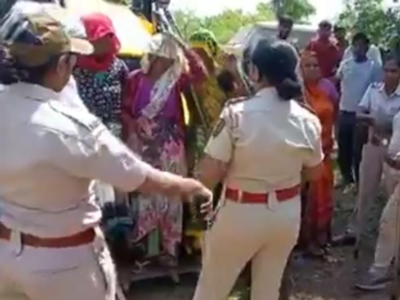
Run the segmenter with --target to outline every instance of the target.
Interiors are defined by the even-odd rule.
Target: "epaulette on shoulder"
[[[297,101],[298,104],[303,108],[307,110],[313,114],[316,114],[315,110],[313,109],[309,103],[302,101]]]
[[[384,83],[380,82],[375,82],[371,84],[371,88],[376,89],[381,89],[383,87]]]
[[[239,97],[228,100],[225,105],[227,106],[235,104],[246,101],[250,98],[249,97],[243,96],[244,97]]]
[[[50,102],[49,104],[52,109],[58,113],[69,119],[76,124],[82,127],[91,132],[92,132],[98,128],[102,125],[101,121],[97,118],[90,114],[86,114],[86,113],[55,102]]]

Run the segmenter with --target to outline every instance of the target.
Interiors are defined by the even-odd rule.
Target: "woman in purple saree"
[[[205,79],[205,69],[196,55],[177,39],[169,35],[158,34],[154,36],[148,51],[142,61],[142,69],[130,73],[123,103],[123,138],[127,145],[131,149],[144,160],[158,169],[184,175],[187,171],[184,143],[184,127],[183,110],[181,100],[181,93],[184,88],[191,83],[200,82]],[[146,196],[134,193],[131,197],[131,204],[134,208],[136,222],[132,242],[142,246],[145,261],[144,264],[148,263],[149,259],[156,258],[163,266],[172,267],[176,265],[179,247],[182,239],[182,203],[170,203],[164,196]],[[137,263],[140,268],[143,263]],[[141,201],[136,201],[139,197]]]

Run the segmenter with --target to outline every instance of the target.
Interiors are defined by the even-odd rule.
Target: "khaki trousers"
[[[383,146],[378,146],[368,143],[363,147],[362,159],[359,172],[360,172],[359,191],[357,197],[357,201],[351,217],[348,229],[349,232],[356,232],[359,227],[362,232],[366,222],[366,221],[370,212],[373,201],[376,199],[379,189],[383,173],[384,158],[387,152],[387,147]],[[387,184],[385,189],[391,189]],[[390,180],[385,180],[389,185]],[[359,217],[359,213],[361,213],[360,219]]]
[[[203,253],[203,267],[193,300],[226,300],[242,270],[248,262],[252,261],[251,288],[251,300],[278,300],[282,275],[288,258],[297,240],[300,224],[300,215],[301,205],[299,196],[285,202],[278,203],[274,195],[270,195],[270,202],[274,205],[260,204],[247,204],[223,201],[213,227],[206,235]]]
[[[61,249],[51,249],[26,247],[22,248],[18,240],[18,234],[14,233],[13,241],[0,240],[0,300],[114,300],[116,282],[114,266],[102,236],[97,237],[93,244]]]
[[[398,171],[388,168],[388,172],[390,172],[391,181],[398,183],[392,190],[390,198],[383,211],[380,222],[379,235],[375,252],[374,262],[370,270],[371,273],[382,276],[386,275],[395,256],[396,248],[396,228],[399,221],[397,214],[398,206],[400,203],[400,192],[399,175]]]

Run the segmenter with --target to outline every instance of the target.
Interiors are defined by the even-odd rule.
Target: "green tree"
[[[383,0],[347,0],[345,10],[339,15],[339,22],[354,33],[355,32],[363,32],[367,34],[373,43],[378,45],[387,50],[394,50],[400,54],[400,40],[399,36],[400,28],[400,14],[398,9],[394,8],[386,9]]]
[[[282,15],[287,15],[291,17],[298,22],[303,22],[305,21],[316,12],[314,6],[307,0],[271,0],[271,6],[277,16]],[[335,1],[339,0],[332,0]]]
[[[196,16],[194,11],[187,11],[179,10],[175,12],[174,13],[174,18],[177,25],[183,37],[187,38],[192,32],[201,27],[203,27],[202,20],[202,19]]]
[[[339,22],[347,28],[348,28],[353,32],[357,32],[361,31],[367,33],[373,43],[381,44],[386,38],[386,33],[392,22],[392,15],[389,19],[388,11],[384,8],[382,0],[348,0],[346,4],[345,9],[339,16]]]
[[[183,36],[186,38],[197,29],[204,28],[213,32],[221,43],[226,43],[241,27],[261,21],[269,21],[274,19],[274,14],[269,5],[261,3],[257,7],[255,13],[248,13],[241,10],[236,10],[228,9],[214,16],[200,17],[196,16],[194,11],[177,11],[174,13],[174,17],[179,28]]]
[[[389,21],[388,20],[388,25],[386,29],[385,38],[387,47],[393,50],[400,56],[400,38],[399,34],[400,30],[400,11],[397,7],[397,9],[390,9],[388,10],[386,15]]]

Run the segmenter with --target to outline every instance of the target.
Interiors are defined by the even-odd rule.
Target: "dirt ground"
[[[358,274],[362,274],[363,270],[367,269],[372,258],[377,233],[378,221],[387,197],[381,196],[376,202],[372,213],[368,223],[368,231],[363,240],[362,247],[358,263],[356,263],[353,257],[353,248],[339,248],[333,249],[332,258],[329,262],[298,259],[292,261],[288,279],[290,288],[290,300],[374,300],[389,299],[389,291],[385,291],[380,293],[360,293],[353,288],[355,282]],[[196,283],[196,276],[192,275],[184,276],[180,285],[175,285],[169,280],[155,280],[146,282],[142,282],[132,285],[129,300],[190,300]],[[335,197],[336,201],[334,228],[334,233],[339,233],[343,231],[348,218],[351,212],[355,199],[355,195],[344,195],[338,190]],[[246,297],[238,297],[242,300],[247,300]]]

